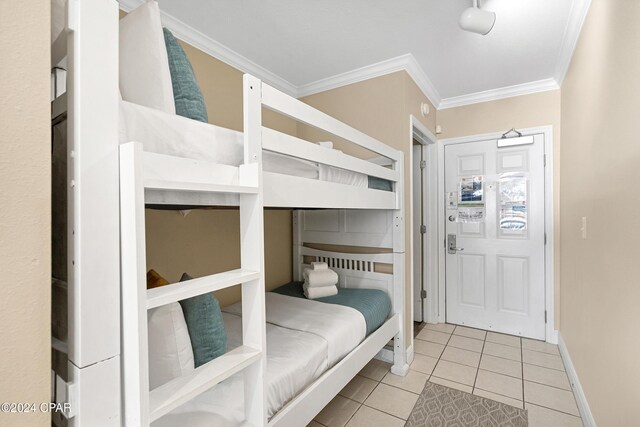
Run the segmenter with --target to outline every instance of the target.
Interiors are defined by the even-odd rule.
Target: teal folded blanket
[[[381,178],[370,176],[368,176],[368,188],[370,189],[374,189],[386,191],[393,191],[392,184],[392,182]]]
[[[387,319],[391,311],[391,302],[387,293],[381,290],[370,289],[338,288],[338,295],[320,298],[313,300],[325,303],[336,304],[353,308],[359,311],[365,318],[367,330],[367,336],[383,324]],[[290,282],[271,291],[282,295],[300,298],[305,298],[303,290],[303,282]]]

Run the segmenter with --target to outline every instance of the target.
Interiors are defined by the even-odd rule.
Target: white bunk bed
[[[229,192],[223,194],[211,192],[206,183],[214,181],[221,185],[239,185],[239,167],[244,161],[244,137],[242,133],[124,101],[120,108],[120,142],[137,141],[144,145],[145,191],[145,199],[148,204],[173,205],[237,206],[240,202],[237,194]],[[398,172],[365,160],[346,155],[340,151],[324,147],[266,127],[261,127],[264,207],[331,208],[338,206],[346,208],[387,209],[397,206],[397,193],[368,188],[368,176],[394,183],[398,181]],[[328,126],[334,129],[338,137],[366,141],[366,147],[391,164],[395,150],[286,95],[267,85],[262,85],[260,95],[263,106],[305,123],[321,128]],[[190,182],[194,186],[187,195],[178,189],[171,191],[178,181]],[[200,192],[197,183],[203,183]],[[176,157],[183,159],[178,163]]]
[[[274,89],[247,74],[244,81],[245,121],[245,163],[237,167],[145,152],[141,143],[133,142],[121,145],[120,154],[123,327],[124,409],[126,425],[146,425],[175,410],[185,403],[242,370],[250,370],[244,377],[245,420],[251,425],[267,425],[265,372],[266,366],[266,330],[263,264],[263,198],[270,194],[272,205],[280,207],[357,208],[362,211],[326,211],[344,213],[344,220],[332,223],[333,215],[308,212],[307,218],[314,218],[310,243],[342,243],[345,238],[353,244],[363,240],[340,230],[340,223],[357,222],[362,227],[362,218],[385,230],[380,245],[373,245],[373,233],[364,233],[368,245],[393,249],[401,248],[401,190],[402,154],[366,137],[354,130],[349,136],[359,145],[389,157],[397,168],[393,170],[342,154],[336,159],[328,158],[326,149],[304,151],[304,147],[316,146],[303,140],[294,140],[300,150],[289,152],[282,148],[281,152],[332,166],[346,167],[353,163],[355,171],[366,163],[368,174],[393,179],[396,191],[388,192],[273,173],[262,181],[262,148],[272,131],[262,126],[260,111],[265,106],[299,120],[298,111],[303,111],[306,122],[336,134],[348,128],[343,124]],[[220,194],[238,194],[241,217],[242,265],[240,269],[146,291],[144,219],[145,202],[152,198],[154,204],[185,205],[213,205],[221,203]],[[149,392],[147,342],[145,327],[147,309],[232,286],[242,282],[243,345],[193,371]],[[268,423],[272,426],[304,425],[310,421],[386,343],[395,338],[394,373],[406,373],[406,359],[401,320],[403,311],[402,252],[371,255],[334,253],[308,248],[297,243],[296,257],[319,256],[331,260],[330,265],[340,274],[343,286],[383,283],[393,303],[392,315],[383,325],[349,353],[346,357],[317,379],[274,415]],[[394,275],[386,277],[371,270],[374,262],[394,264]],[[353,261],[351,267],[337,268],[337,259]],[[296,216],[296,225],[307,217],[300,211]],[[299,276],[301,260],[297,258],[295,275]],[[272,101],[273,97],[287,100],[279,104]],[[233,204],[233,199],[225,198],[224,205]],[[378,194],[393,196],[382,200]],[[324,238],[318,240],[317,233],[324,233]],[[320,224],[326,224],[327,230],[319,229]],[[353,190],[345,196],[345,188]],[[290,185],[300,179],[300,185]],[[271,186],[267,193],[267,181]]]
[[[68,58],[68,139],[69,329],[67,346],[56,344],[68,354],[69,374],[66,380],[56,375],[55,400],[72,402],[72,412],[66,414],[70,425],[148,425],[238,373],[243,374],[244,420],[249,426],[304,426],[393,338],[393,373],[403,375],[408,371],[404,325],[404,285],[403,154],[246,74],[244,78],[244,107],[243,158],[241,164],[230,164],[147,151],[144,142],[123,142],[117,131],[124,102],[118,99],[118,6],[115,0],[88,2],[69,1],[66,31],[52,43],[52,65]],[[388,292],[393,308],[387,321],[268,419],[265,377],[267,356],[264,275],[264,207],[340,209],[328,211],[294,211],[294,277],[298,278],[306,256],[327,259],[340,276],[342,287],[379,287]],[[147,204],[178,206],[240,206],[241,268],[147,291],[144,210]],[[190,373],[149,391],[146,310],[242,283],[242,344]],[[390,169],[262,126],[262,107],[330,133],[388,159]],[[264,153],[285,155],[317,165],[392,181],[394,191],[382,191],[346,184],[264,171]],[[388,248],[389,252],[369,255],[338,253],[309,248],[305,243],[334,244]],[[187,121],[207,134],[226,133],[220,128],[174,116],[161,119],[175,123]],[[393,264],[393,275],[377,273],[372,266],[379,262]],[[364,233],[363,224],[371,225]]]

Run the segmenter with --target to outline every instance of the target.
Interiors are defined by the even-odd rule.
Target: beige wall
[[[639,425],[638,406],[640,398],[640,263],[638,240],[640,234],[640,196],[637,183],[640,158],[640,144],[638,140],[638,116],[640,109],[640,28],[636,23],[640,15],[640,2],[631,0],[593,0],[567,76],[562,87],[562,225],[561,241],[562,313],[560,331],[569,351],[597,424],[609,427]],[[581,239],[581,217],[587,217],[587,240]]]
[[[174,282],[179,280],[184,271],[194,277],[198,277],[233,269],[240,268],[240,254],[239,213],[238,209],[201,209],[191,211],[186,217],[175,211],[146,210],[147,248],[147,261],[149,268],[153,268],[170,281]],[[292,243],[291,210],[265,210],[265,270],[267,291],[291,280]],[[239,286],[216,292],[222,306],[230,304],[239,300],[240,294]]]
[[[549,125],[553,125],[554,211],[554,217],[555,243],[554,247],[555,263],[555,327],[559,328],[561,315],[560,304],[560,257],[560,192],[561,188],[560,159],[560,137],[561,133],[560,90],[529,95],[441,110],[437,111],[437,122],[442,128],[442,133],[438,135],[439,140],[449,138],[496,132],[505,132],[512,128],[518,129]]]
[[[414,114],[435,134],[435,110],[430,103],[431,112],[425,119],[419,114],[421,102],[429,102],[407,73],[402,71],[345,86],[305,97],[303,101],[396,149],[401,150],[405,153],[405,181],[408,188],[410,170],[409,155],[411,147],[409,114]],[[298,126],[298,136],[313,141],[330,139],[337,143],[337,147],[352,155],[367,155],[371,158],[371,153],[345,145],[336,139],[307,126]],[[406,266],[405,270],[406,284],[406,318],[405,323],[407,330],[411,330],[411,321],[410,312],[412,303],[410,277],[411,277],[410,264],[411,256],[409,243],[411,236],[408,225],[405,232]],[[409,192],[407,187],[405,194],[405,225],[411,224],[411,216]]]
[[[235,209],[217,209],[195,210],[185,217],[176,211],[161,211],[147,209],[147,267],[155,269],[171,281],[177,281],[184,271],[196,277],[240,267],[239,226],[239,211]],[[181,43],[191,62],[205,99],[210,123],[241,131],[243,127],[243,73],[232,67],[187,44]],[[267,290],[291,280],[292,268],[291,210],[265,210],[265,272]],[[296,122],[269,111],[263,111],[265,125],[295,136],[297,131]],[[215,293],[223,306],[238,301],[240,297],[239,286]]]
[[[239,131],[243,131],[243,72],[181,41],[181,44],[191,63],[204,96],[210,123]],[[275,129],[295,136],[297,131],[296,122],[266,109],[263,112],[263,121],[265,125]]]
[[[2,125],[0,136],[0,180],[2,187],[0,194],[0,271],[2,278],[0,305],[0,401],[5,402],[48,402],[50,398],[50,329],[51,284],[50,233],[51,191],[50,160],[51,153],[50,112],[50,61],[49,38],[50,5],[48,1],[32,2],[4,2],[0,19],[0,55],[3,64],[0,68],[0,114]],[[50,425],[50,416],[46,413],[37,412],[26,414],[12,414],[0,413],[0,426],[25,426]]]

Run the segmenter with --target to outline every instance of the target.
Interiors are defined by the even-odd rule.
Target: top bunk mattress
[[[387,293],[381,290],[373,289],[343,288],[338,287],[338,295],[315,299],[314,301],[345,306],[358,310],[364,317],[366,324],[366,334],[367,336],[380,327],[387,319],[391,311],[391,302]],[[276,288],[272,292],[282,295],[298,298],[304,298],[303,282],[298,282],[294,281]]]
[[[238,166],[244,162],[244,138],[241,132],[175,115],[169,115],[164,112],[125,101],[120,101],[120,118],[119,137],[120,143],[134,141],[142,143],[145,151],[161,154],[234,166]],[[326,181],[379,190],[392,191],[392,183],[386,180],[289,156],[263,150],[263,171],[295,176],[310,179]]]

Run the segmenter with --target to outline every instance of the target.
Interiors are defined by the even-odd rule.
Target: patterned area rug
[[[411,413],[405,426],[410,427],[528,427],[528,422],[527,412],[522,409],[453,389],[433,383],[428,381]]]

